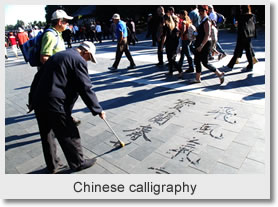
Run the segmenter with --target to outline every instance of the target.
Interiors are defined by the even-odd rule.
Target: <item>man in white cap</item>
[[[74,171],[79,171],[90,167],[95,164],[96,158],[88,159],[84,159],[82,150],[81,141],[78,129],[71,116],[73,106],[79,95],[94,116],[99,115],[101,119],[105,119],[105,114],[99,103],[96,95],[92,89],[92,85],[88,74],[87,61],[91,60],[92,62],[96,63],[95,53],[96,49],[92,42],[85,41],[76,48],[71,48],[57,53],[49,58],[47,62],[43,65],[36,75],[32,83],[29,95],[29,111],[34,109],[40,132],[44,156],[47,168],[50,173],[56,173],[63,165],[56,153],[56,146],[54,138],[57,138],[64,153],[69,166]]]
[[[113,71],[117,70],[118,66],[122,56],[122,55],[124,51],[126,56],[130,62],[130,67],[129,65],[128,69],[134,69],[136,66],[130,53],[128,45],[127,38],[128,35],[126,23],[121,20],[120,19],[120,15],[118,14],[114,14],[112,18],[114,23],[116,24],[116,34],[118,42],[115,61],[113,65],[114,66],[107,68]]]
[[[58,52],[66,50],[65,44],[62,36],[62,32],[65,31],[68,26],[68,20],[74,19],[73,18],[73,17],[66,15],[68,14],[64,11],[59,9],[52,13],[51,22],[52,26],[48,29],[52,29],[52,32],[47,32],[43,35],[42,40],[40,55],[40,60],[43,65],[49,58],[51,56]],[[80,120],[74,117],[73,118],[76,125],[78,125],[82,122]],[[38,67],[39,71],[40,67]]]
[[[70,20],[74,18],[72,17],[67,15],[65,11],[61,10],[57,10],[52,14],[51,21],[52,26],[50,28],[55,32],[47,32],[43,35],[41,47],[40,57],[40,61],[44,64],[48,59],[51,56],[58,52],[65,50],[65,45],[64,41],[62,37],[62,32],[65,31],[68,25],[68,20]]]

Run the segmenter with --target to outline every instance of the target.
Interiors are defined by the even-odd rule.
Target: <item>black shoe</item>
[[[186,73],[190,73],[194,72],[194,69],[189,69],[184,72]]]
[[[85,159],[83,164],[79,167],[75,169],[72,169],[77,172],[78,171],[80,171],[88,168],[92,166],[96,163],[97,159],[95,158],[91,158],[93,159]]]
[[[249,68],[247,67],[243,69],[242,68],[242,72],[249,72],[253,71],[253,68]]]
[[[214,60],[214,57],[209,57],[209,60]]]
[[[134,65],[131,65],[126,68],[128,69],[135,69],[136,67],[135,63]]]
[[[108,67],[108,69],[112,71],[116,71],[118,69],[116,67],[112,66],[113,67]]]
[[[155,65],[157,66],[163,66],[165,64],[162,62],[160,62]]]

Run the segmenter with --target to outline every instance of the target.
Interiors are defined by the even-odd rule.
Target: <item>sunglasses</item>
[[[64,24],[68,23],[68,20],[67,19],[63,19],[60,21]]]

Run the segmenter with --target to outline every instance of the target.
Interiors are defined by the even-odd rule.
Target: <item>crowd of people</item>
[[[94,41],[102,42],[103,37],[111,35],[112,42],[117,40],[116,58],[113,64],[109,69],[113,71],[117,69],[124,52],[130,63],[129,69],[135,69],[136,65],[129,50],[129,45],[137,42],[135,23],[131,18],[123,21],[119,14],[115,13],[112,17],[112,21],[110,26],[97,21],[91,22],[89,26],[73,24],[69,26],[69,21],[74,19],[62,10],[57,10],[52,14],[51,25],[47,31],[43,34],[40,53],[40,60],[41,64],[31,86],[28,106],[30,111],[34,110],[38,122],[46,165],[49,172],[54,173],[63,166],[56,154],[56,145],[53,137],[57,137],[71,169],[78,171],[92,166],[96,161],[95,159],[84,159],[81,144],[78,127],[81,121],[71,116],[73,107],[79,95],[93,114],[105,120],[105,114],[95,94],[91,88],[92,84],[88,75],[87,60],[96,63]],[[147,37],[152,36],[152,45],[157,46],[158,68],[164,65],[163,55],[164,47],[167,55],[169,76],[171,76],[176,69],[179,73],[179,78],[183,78],[183,73],[190,73],[195,72],[195,78],[190,82],[199,84],[201,80],[202,65],[218,76],[221,85],[224,81],[224,73],[208,61],[217,55],[219,61],[227,55],[218,42],[217,17],[212,5],[192,6],[190,13],[183,9],[176,14],[174,7],[169,7],[166,12],[162,6],[157,7],[157,14],[148,14],[148,26]],[[252,48],[251,39],[256,35],[254,29],[255,17],[251,12],[251,6],[240,6],[241,14],[238,20],[238,37],[234,55],[227,67],[231,69],[245,49],[249,65],[245,68],[249,71],[253,69],[255,55]],[[17,34],[9,33],[8,40],[17,58],[17,47],[21,48],[28,39],[37,35],[40,29],[35,27],[28,33],[19,27]],[[71,48],[71,41],[80,42],[78,48]],[[183,72],[184,60],[185,55],[188,63],[188,68]],[[178,51],[181,59],[176,60]],[[70,48],[66,50],[65,41]]]

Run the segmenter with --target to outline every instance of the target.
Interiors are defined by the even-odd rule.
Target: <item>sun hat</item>
[[[72,17],[67,15],[67,13],[63,10],[55,10],[57,11],[53,12],[51,20],[60,19],[66,19],[70,20],[74,18]]]
[[[91,61],[95,63],[97,63],[95,56],[96,51],[96,47],[95,46],[92,42],[86,41],[83,42],[79,45],[82,47],[91,54]]]
[[[120,15],[116,13],[115,13],[112,18],[113,19],[120,19]]]
[[[18,29],[18,32],[24,32],[24,31],[20,26]]]

